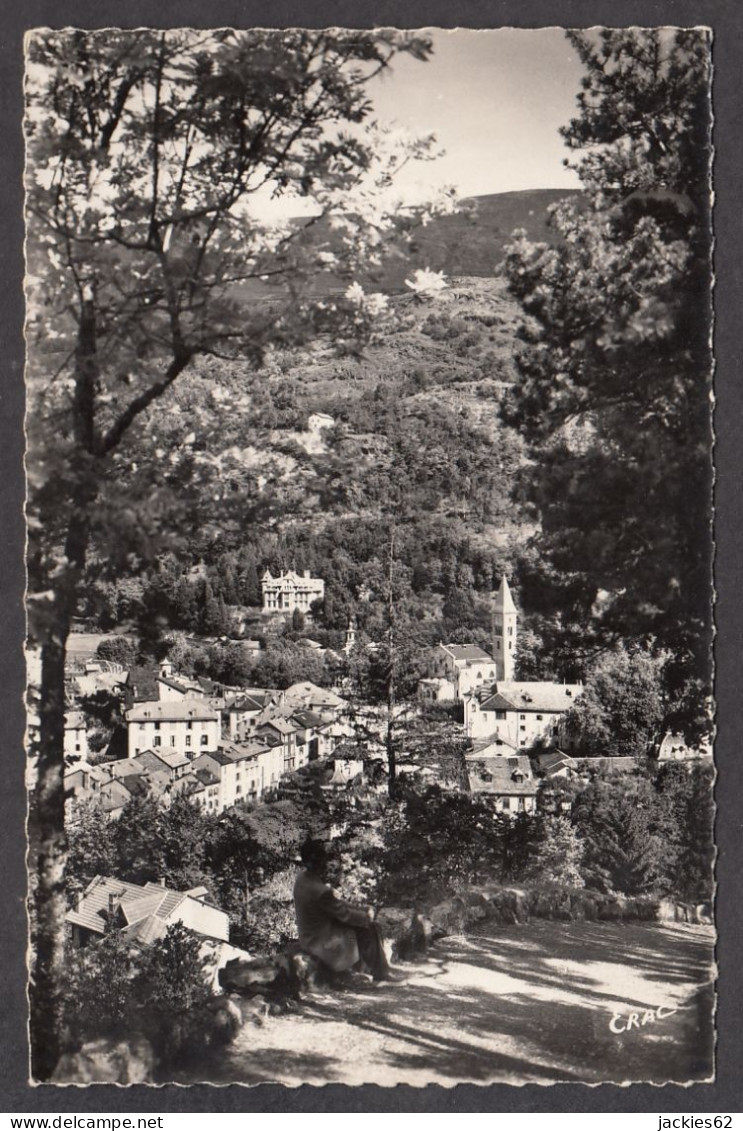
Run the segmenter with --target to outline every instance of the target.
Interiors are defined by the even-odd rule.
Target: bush
[[[380,894],[384,902],[410,904],[423,900],[442,898],[482,878],[500,876],[504,860],[504,838],[507,822],[497,815],[488,800],[463,793],[443,793],[437,786],[419,794],[409,791],[401,804],[389,808],[385,817],[382,836],[387,847],[382,856],[383,874],[380,885]]]
[[[120,930],[112,929],[101,938],[90,941],[83,949],[69,948],[62,1005],[66,1044],[73,1049],[100,1037],[131,1037],[135,1032],[148,1038],[161,1062],[168,1058],[168,1035],[176,1019],[207,1000],[211,992],[206,970],[207,960],[201,958],[201,940],[179,922],[168,927],[165,936],[139,951],[124,936]]]
[[[202,943],[194,933],[178,922],[169,926],[165,936],[145,949],[139,961],[134,988],[135,998],[162,1023],[167,1023],[172,1015],[185,1012],[205,1002],[210,995],[206,972],[207,960],[201,956]]]
[[[120,931],[112,930],[100,939],[92,941],[82,950],[70,947],[66,962],[62,1004],[63,1020],[68,1042],[78,1048],[87,1040],[121,1034],[128,1030],[136,1013],[136,1004],[132,994],[134,970],[131,948]]]
[[[260,953],[269,953],[279,949],[289,940],[295,938],[297,933],[293,899],[293,888],[295,876],[295,869],[291,868],[275,874],[263,885],[253,892],[247,906],[245,929],[245,946]]]
[[[132,667],[137,661],[138,648],[135,642],[123,636],[114,636],[99,642],[96,651],[96,656],[102,660],[119,664],[125,669]]]

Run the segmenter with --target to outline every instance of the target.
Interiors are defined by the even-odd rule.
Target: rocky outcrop
[[[694,924],[711,924],[713,920],[710,904],[693,904],[665,899],[658,902],[655,918],[662,922],[678,922]]]
[[[154,1077],[155,1065],[155,1056],[152,1046],[144,1037],[135,1036],[129,1039],[101,1038],[85,1043],[79,1051],[63,1054],[56,1066],[50,1082],[56,1084],[78,1084],[109,1083],[122,1085],[151,1083]]]
[[[558,887],[521,887],[490,884],[469,889],[464,894],[447,899],[429,909],[428,916],[439,934],[460,934],[485,919],[505,925],[524,924],[533,918],[561,921],[666,922],[711,923],[711,915],[709,905],[696,906],[647,896],[629,897],[619,894],[607,894],[585,889],[574,889]]]
[[[219,984],[226,993],[232,992],[247,996],[260,995],[276,998],[298,997],[302,981],[310,975],[310,956],[303,956],[302,962],[295,961],[296,954],[279,952],[269,958],[253,959],[248,960],[237,958],[228,961],[219,972]]]
[[[432,907],[429,912],[430,921],[443,935],[462,934],[469,922],[473,922],[477,920],[463,897],[455,896]]]

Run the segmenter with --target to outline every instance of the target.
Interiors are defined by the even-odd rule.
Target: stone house
[[[434,678],[444,680],[453,686],[454,692],[453,698],[460,701],[468,694],[493,682],[497,677],[497,666],[493,657],[477,646],[469,644],[461,645],[440,643],[437,649],[433,663]],[[436,701],[442,701],[445,690],[441,688]]]
[[[211,905],[205,888],[196,888],[183,892],[174,891],[159,883],[149,882],[142,886],[98,875],[90,883],[80,898],[76,907],[67,913],[66,921],[72,929],[73,942],[77,945],[84,945],[91,937],[102,936],[111,923],[120,928],[128,941],[146,944],[163,937],[171,924],[179,923],[207,939],[227,942],[229,937],[229,919],[226,913]]]
[[[582,684],[560,684],[553,682],[531,682],[500,681],[495,685],[465,697],[464,712],[465,733],[473,740],[498,736],[507,739],[519,749],[528,749],[539,742],[554,746],[560,739],[562,718],[583,691]]]
[[[456,688],[454,682],[442,677],[430,677],[421,679],[418,683],[417,694],[421,702],[430,704],[451,703],[456,699]]]
[[[224,735],[232,742],[241,742],[246,740],[253,732],[261,714],[281,693],[273,690],[259,689],[248,689],[227,701],[222,714]]]
[[[148,748],[156,753],[161,749],[192,757],[202,752],[217,749],[220,738],[220,712],[202,700],[194,699],[184,699],[180,701],[146,701],[137,703],[126,712],[128,751],[130,759]]]
[[[65,714],[64,735],[64,756],[66,761],[73,763],[78,760],[86,760],[89,753],[86,718],[81,711],[69,711]],[[29,748],[33,749],[38,745],[40,734],[40,717],[33,711],[27,714],[27,731]]]
[[[533,775],[530,760],[524,755],[489,757],[483,757],[482,753],[470,753],[465,755],[465,761],[470,790],[474,794],[485,794],[493,798],[497,812],[515,816],[520,813],[535,814],[538,784]]]

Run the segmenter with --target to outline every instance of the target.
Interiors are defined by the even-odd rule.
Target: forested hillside
[[[120,559],[129,536],[134,543],[149,526],[153,506],[174,510],[157,566],[112,579],[108,563],[94,562],[85,615],[105,626],[159,616],[162,629],[203,630],[206,601],[251,608],[260,604],[260,575],[264,569],[305,568],[326,580],[326,600],[316,625],[329,631],[344,630],[352,613],[371,638],[381,638],[387,625],[381,610],[393,553],[397,598],[406,614],[423,628],[422,644],[444,636],[488,639],[490,620],[488,596],[502,573],[511,573],[533,525],[514,497],[514,475],[526,463],[521,438],[501,420],[500,407],[518,378],[514,361],[520,312],[494,269],[510,228],[525,227],[534,238],[547,235],[545,207],[559,194],[549,190],[481,198],[456,216],[439,218],[421,230],[407,260],[388,259],[385,283],[389,303],[382,325],[360,350],[322,336],[312,345],[271,349],[260,366],[211,359],[196,364],[164,398],[143,429],[132,438],[121,459],[129,461],[131,523],[112,552]],[[415,260],[442,271],[448,285],[434,296],[417,295],[401,284],[415,273]],[[152,482],[152,462],[157,463],[158,492],[138,487]],[[448,275],[451,263],[468,273]]]

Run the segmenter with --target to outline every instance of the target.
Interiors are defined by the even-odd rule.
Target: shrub
[[[114,636],[99,642],[95,655],[102,660],[119,664],[125,669],[132,667],[137,660],[138,648],[134,641],[122,636]]]
[[[179,922],[168,927],[165,936],[141,950],[133,946],[120,930],[112,929],[101,938],[90,941],[83,949],[71,948],[67,956],[65,984],[62,1003],[66,1045],[77,1048],[87,1041],[102,1037],[128,1036],[138,1032],[148,1038],[161,1062],[168,1058],[168,1036],[177,1018],[207,1000],[211,993],[206,967],[209,960],[201,957],[202,941]]]
[[[206,1001],[210,994],[206,971],[207,961],[201,954],[202,943],[194,933],[179,922],[168,926],[165,936],[144,949],[139,961],[134,988],[134,995],[141,1004],[161,1022],[167,1022],[173,1014],[182,1013]]]
[[[62,1003],[63,1022],[69,1044],[78,1047],[87,1040],[118,1034],[128,1029],[136,1010],[132,992],[134,966],[130,944],[125,941],[121,931],[112,930],[101,938],[91,941],[84,949],[70,948],[66,957],[65,978]]]
[[[280,948],[289,940],[295,938],[297,933],[293,899],[293,888],[296,871],[292,868],[274,874],[266,883],[253,891],[247,905],[244,933],[245,946],[260,953],[269,953]]]

